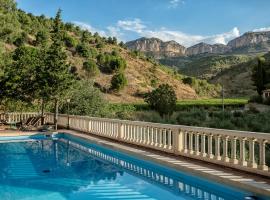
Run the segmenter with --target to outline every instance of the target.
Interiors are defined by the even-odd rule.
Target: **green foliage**
[[[96,76],[99,72],[99,70],[94,60],[91,59],[83,63],[83,71],[84,69],[86,73],[88,78]]]
[[[124,74],[121,72],[120,72],[116,74],[112,77],[111,84],[111,89],[114,90],[119,91],[123,89],[127,84],[128,83],[126,78]]]
[[[23,46],[16,49],[13,55],[13,61],[11,66],[6,66],[4,72],[4,76],[0,79],[1,91],[1,98],[5,98],[24,101],[30,102],[36,98],[38,94],[37,74],[36,72],[38,68],[42,65],[42,61],[40,52],[36,49],[31,47],[25,47]]]
[[[195,84],[195,79],[191,77],[186,77],[182,79],[183,83],[186,84],[190,85],[191,86]]]
[[[170,115],[172,114],[175,109],[176,105],[176,99],[177,101],[176,95],[174,90],[171,85],[166,84],[162,84],[156,89],[146,95],[145,100],[150,106],[150,107],[158,112],[161,116]]]
[[[76,46],[76,39],[75,41],[74,37],[72,37],[66,33],[65,33],[63,37],[63,40],[66,47],[71,48]]]
[[[23,31],[20,35],[20,36],[17,37],[13,43],[18,47],[22,46],[23,44],[27,42],[27,34],[24,32]]]
[[[104,99],[103,98],[99,90],[94,87],[92,82],[86,81],[81,81],[76,84],[74,88],[71,88],[70,92],[69,90],[68,98],[70,98],[70,108],[69,113],[71,114],[78,115],[82,115],[99,117],[103,117],[109,115],[108,105]],[[61,112],[66,113],[68,112],[68,106],[66,102],[64,102],[64,103],[60,109]]]
[[[90,56],[89,48],[86,44],[82,43],[83,44],[78,44],[76,47],[76,52],[81,56],[87,58]]]
[[[116,51],[112,51],[113,55],[111,54],[99,54],[97,57],[98,64],[100,65],[103,72],[110,73],[117,72],[121,72],[125,70],[127,66],[126,60],[117,55]]]
[[[256,89],[259,95],[262,95],[262,92],[265,88],[266,90],[266,84],[270,83],[270,81],[267,76],[266,73],[265,59],[263,58],[258,58],[258,62],[257,66],[255,66],[252,72],[252,79],[254,83],[254,86],[256,86]]]
[[[48,32],[44,31],[38,31],[36,35],[35,45],[37,46],[41,46],[45,47],[47,45],[49,38],[49,36]]]
[[[108,37],[107,42],[107,43],[116,45],[117,43],[117,38],[115,37]]]
[[[54,20],[53,30],[52,32],[53,36],[52,38],[53,42],[50,47],[45,53],[44,58],[44,68],[40,68],[39,74],[40,78],[39,83],[41,87],[41,96],[44,98],[57,98],[67,90],[70,86],[72,81],[72,77],[69,71],[69,66],[66,61],[67,56],[63,48],[62,39],[61,34],[62,36],[61,15],[61,10],[59,10]]]

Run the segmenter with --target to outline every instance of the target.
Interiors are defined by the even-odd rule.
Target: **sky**
[[[205,42],[211,44],[218,43],[227,44],[227,42],[249,31],[270,31],[270,18],[269,14],[270,0],[17,0],[18,7],[27,12],[39,15],[43,14],[48,17],[54,17],[58,9],[61,8],[63,21],[67,22],[71,22],[93,32],[98,32],[103,36],[114,36],[125,42],[142,37],[155,37],[166,41],[173,40],[187,47],[191,46],[200,42]]]

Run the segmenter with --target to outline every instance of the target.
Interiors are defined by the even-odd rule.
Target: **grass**
[[[199,99],[197,100],[179,100],[177,103],[178,106],[221,106],[222,104],[222,99]],[[227,105],[237,105],[242,106],[248,103],[248,99],[242,98],[234,99],[236,98],[230,98],[228,99],[224,99],[224,104]]]
[[[176,107],[176,111],[178,111],[192,108],[196,107],[197,108],[205,108],[222,107],[222,99],[200,99],[196,100],[179,100],[177,103]],[[224,99],[224,103],[225,107],[229,107],[238,108],[242,107],[246,104],[248,103],[248,99],[243,98],[239,98],[237,99]],[[139,111],[144,110],[151,110],[148,105],[144,102],[140,102],[142,103],[122,103],[110,104],[115,106],[120,107],[118,106],[125,108],[131,106],[135,108],[135,110]]]

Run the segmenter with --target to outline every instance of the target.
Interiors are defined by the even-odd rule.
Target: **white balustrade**
[[[183,126],[134,121],[88,117],[84,116],[64,115],[60,114],[58,118],[58,126],[66,128],[69,123],[70,129],[118,140],[124,142],[162,151],[205,161],[217,164],[263,175],[270,177],[270,168],[267,164],[266,159],[267,154],[266,149],[266,145],[270,146],[270,133],[260,133],[217,129],[198,127]],[[0,114],[0,119],[6,119],[10,122],[17,122],[28,118],[37,115],[37,113],[9,113],[7,114]],[[53,123],[54,118],[52,113],[46,113],[45,123]]]

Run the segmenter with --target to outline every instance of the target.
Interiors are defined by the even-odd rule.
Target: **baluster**
[[[167,129],[164,129],[163,132],[163,148],[165,148],[166,150],[167,146],[167,136],[168,132],[167,134]]]
[[[236,145],[237,137],[232,137],[231,140],[231,161],[229,161],[233,164],[237,164],[238,162],[236,155],[237,157],[236,150],[237,146]]]
[[[214,135],[210,134],[208,136],[208,158],[212,159],[213,158],[212,145],[213,136]]]
[[[249,154],[248,167],[252,168],[256,168],[257,166],[257,164],[255,162],[254,147],[255,141],[257,141],[253,138],[250,138],[249,141]]]
[[[207,156],[206,152],[206,148],[205,150],[206,146],[205,144],[206,144],[205,138],[206,134],[204,132],[201,136],[201,155],[202,157],[206,157]]]
[[[221,136],[220,135],[216,135],[215,138],[215,159],[217,160],[221,160],[220,151],[220,138]]]
[[[248,139],[244,137],[245,138],[240,138],[240,164],[243,166],[247,166],[245,151],[245,141]]]
[[[195,135],[195,155],[200,155],[199,144],[199,136],[200,136],[198,132],[196,132]]]
[[[223,153],[222,160],[225,162],[229,162],[228,151],[228,142],[229,136],[224,136],[223,139]]]
[[[188,135],[187,131],[184,131],[184,144],[183,153],[188,153],[187,142],[187,133]]]
[[[159,130],[159,147],[162,147],[163,146],[163,142],[162,140],[163,136],[162,138],[163,134],[163,130],[161,127]]]
[[[151,136],[151,141],[150,145],[153,146],[154,144],[154,128],[152,127],[150,128]]]
[[[193,148],[193,132],[189,132],[188,135],[189,133],[189,154],[193,154],[194,153]]]
[[[158,144],[158,128],[155,128],[155,145],[157,148]]]
[[[259,164],[258,168],[261,170],[265,170],[264,171],[268,170],[268,167],[266,166],[265,159],[265,145],[267,141],[268,140],[260,140],[259,143],[260,151],[259,160]]]
[[[168,137],[168,149],[170,149],[171,151],[172,147],[172,130],[169,130]]]

